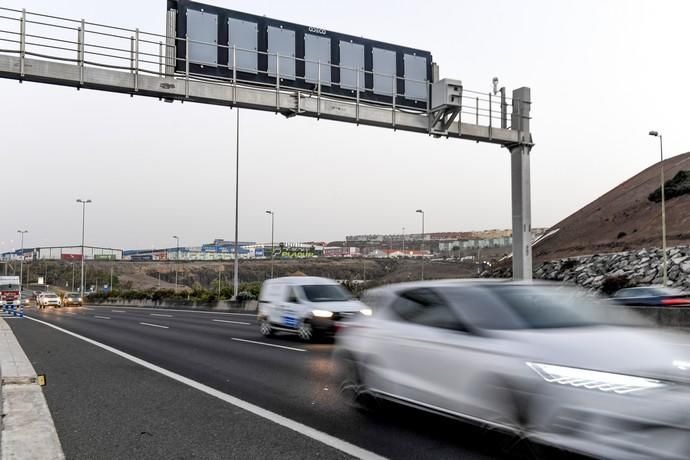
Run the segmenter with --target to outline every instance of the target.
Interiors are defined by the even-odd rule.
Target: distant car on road
[[[37,306],[42,309],[43,309],[49,306],[53,307],[58,308],[62,306],[62,302],[59,296],[54,293],[49,292],[45,293],[42,293],[38,295],[37,302]]]
[[[367,292],[361,299],[373,309],[372,317],[352,320],[338,333],[334,355],[339,367],[341,393],[352,406],[368,409],[376,408],[379,401],[386,400],[497,429],[549,445],[598,458],[642,459],[653,458],[690,459],[690,348],[678,344],[687,343],[687,335],[637,327],[620,326],[636,315],[609,307],[573,289],[551,285],[479,280],[421,282],[387,286]]]
[[[259,298],[258,317],[261,335],[270,336],[276,332],[286,332],[296,334],[304,341],[310,341],[317,336],[331,336],[335,334],[338,322],[355,316],[371,314],[371,310],[352,298],[352,294],[337,281],[325,278],[296,276],[279,278],[268,280],[263,283]]]
[[[660,286],[649,286],[647,287],[641,287],[625,288],[620,290],[615,293],[611,300],[616,303],[631,306],[651,306],[690,307],[690,294],[676,289]]]
[[[63,304],[65,307],[70,306],[83,306],[83,299],[78,292],[69,292],[64,295],[63,300]]]

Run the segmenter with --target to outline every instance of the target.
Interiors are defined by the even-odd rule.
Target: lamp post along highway
[[[660,138],[659,139],[660,144],[660,174],[661,196],[661,207],[662,241],[662,249],[663,253],[662,264],[662,273],[663,285],[667,286],[667,260],[666,227],[665,202],[665,188],[663,159],[663,141],[661,133],[657,131],[650,131],[648,135]]]
[[[16,232],[21,234],[21,240],[20,261],[20,291],[22,290],[23,284],[23,271],[24,249],[24,235],[29,232],[27,231],[29,230],[16,230],[18,231]]]
[[[239,264],[238,241],[239,198],[239,176],[240,132],[240,110],[238,107],[236,115],[236,166],[235,189],[235,223],[234,246],[234,266],[233,289],[233,300],[236,300],[239,292]]]
[[[85,209],[87,204],[93,202],[89,199],[85,200],[77,199],[77,203],[82,203],[82,227],[81,250],[81,271],[80,294],[83,298],[84,294],[84,285],[85,281],[84,274],[84,261],[85,257],[84,253],[85,237]],[[46,278],[47,280],[47,273]]]
[[[266,213],[271,215],[271,276],[271,280],[274,276],[274,218],[275,214],[272,210],[267,210]]]
[[[422,233],[421,236],[422,240],[421,245],[421,250],[422,254],[421,255],[422,259],[421,266],[421,280],[424,280],[424,247],[425,239],[424,241],[425,235],[425,215],[423,210],[421,209],[417,209],[416,212],[421,214]]]
[[[177,291],[178,287],[178,273],[179,253],[179,237],[177,236],[173,236],[174,239],[176,239],[176,247],[175,268],[175,292]]]

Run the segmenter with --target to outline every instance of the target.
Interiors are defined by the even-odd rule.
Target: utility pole
[[[85,235],[85,209],[87,204],[93,202],[89,199],[87,200],[77,199],[76,201],[82,204],[83,209],[82,222],[82,229],[81,252],[81,273],[80,294],[83,298],[84,294],[84,284],[85,280],[84,273],[84,261],[85,257],[84,253]],[[45,282],[47,285],[47,264],[46,267],[46,278]]]

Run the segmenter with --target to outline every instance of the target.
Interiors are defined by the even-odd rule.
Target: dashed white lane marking
[[[126,311],[122,310],[111,310],[111,312],[120,313],[127,313]]]
[[[110,317],[95,315],[94,317],[96,318],[109,320],[111,319]]]
[[[77,313],[72,312],[68,312],[67,311],[63,312],[64,314],[71,315],[77,315]]]
[[[237,338],[232,338],[232,340],[242,342],[256,344],[261,345],[278,348],[301,352],[306,352],[307,350],[306,349],[296,348],[279,345],[262,342],[255,341]]]
[[[83,309],[88,310],[94,310],[94,308],[86,307],[82,307]]]
[[[139,323],[139,324],[147,326],[161,328],[167,329],[170,327],[166,326],[160,325],[148,323],[142,322]]]
[[[131,310],[158,310],[156,311],[164,310],[170,312],[174,312],[208,314],[221,315],[242,316],[257,317],[256,313],[242,313],[234,312],[212,311],[194,310],[172,309],[165,308],[165,309],[160,308],[144,307],[124,307],[126,306],[119,307],[119,308]]]
[[[162,314],[151,313],[150,316],[165,317],[173,317],[172,315]]]
[[[243,400],[219,391],[201,383],[160,367],[117,349],[80,335],[47,322],[26,316],[29,319],[67,334],[103,349],[179,382],[189,386],[253,414],[263,418],[343,452],[356,458],[367,460],[383,460],[386,458],[367,450],[323,432]]]
[[[226,323],[230,324],[243,325],[251,325],[251,323],[247,322],[234,321],[226,320],[214,319],[211,321],[215,322]]]

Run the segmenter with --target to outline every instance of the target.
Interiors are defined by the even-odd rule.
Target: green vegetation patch
[[[681,170],[673,178],[665,182],[664,187],[665,199],[671,199],[683,195],[690,194],[690,171],[686,170]],[[661,186],[648,196],[649,201],[655,202],[657,203],[661,201]]]

